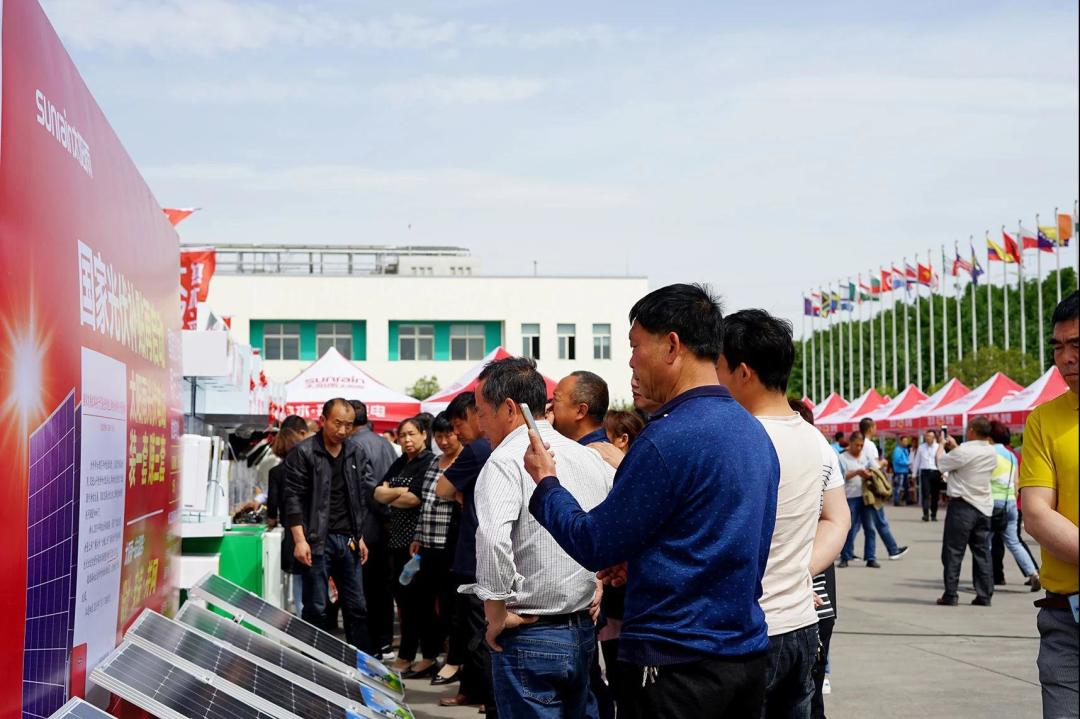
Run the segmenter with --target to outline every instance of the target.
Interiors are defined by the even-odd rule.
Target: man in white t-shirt
[[[724,318],[723,351],[717,366],[718,379],[744,408],[759,419],[772,440],[780,462],[776,522],[762,584],[761,608],[765,612],[770,642],[767,692],[763,717],[792,717],[809,719],[814,687],[812,672],[818,648],[817,616],[814,606],[812,577],[830,565],[840,551],[850,522],[842,491],[844,484],[836,453],[820,432],[791,410],[786,395],[788,380],[795,354],[790,324],[761,310],[744,310]]]

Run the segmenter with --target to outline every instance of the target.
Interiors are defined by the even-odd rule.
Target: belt
[[[1042,608],[1046,608],[1068,610],[1072,610],[1069,601],[1069,595],[1057,594],[1048,591],[1045,597],[1034,602],[1034,606]]]
[[[559,625],[583,622],[587,621],[591,623],[591,619],[588,610],[582,610],[577,612],[560,614],[546,615],[539,615],[533,624],[552,625]]]

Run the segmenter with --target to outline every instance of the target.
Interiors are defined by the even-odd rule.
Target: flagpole
[[[989,257],[989,248],[987,251],[988,262],[988,266],[986,274],[988,318],[988,347],[993,347],[993,323],[992,300],[992,293],[991,289],[992,283],[992,276],[990,272],[991,263]],[[989,230],[986,230],[987,249],[989,247]]]
[[[1057,304],[1060,304],[1062,298],[1061,275],[1061,265],[1060,261],[1061,249],[1061,241],[1059,237],[1055,244],[1055,252],[1057,272],[1056,281],[1057,298],[1056,300]],[[1037,237],[1039,230],[1038,221],[1036,221],[1036,227],[1035,229]],[[1057,215],[1057,208],[1055,208],[1054,218],[1056,223]],[[1040,326],[1040,333],[1044,332],[1043,328]]]
[[[886,384],[886,376],[885,329],[884,300],[884,282],[882,282],[878,300],[878,312],[881,336],[880,334],[881,361],[880,364],[881,369],[880,376],[880,386],[884,387]],[[881,276],[881,266],[879,266],[879,278],[883,279]]]
[[[1004,248],[1005,257],[1002,257],[1003,275],[1003,313],[1004,335],[1004,349],[1008,350],[1010,346],[1009,309],[1008,286],[1008,263],[1007,259],[1009,256],[1008,249]],[[1002,241],[1004,241],[1004,234],[1005,228],[1003,224],[1002,229]]]
[[[818,400],[819,402],[825,394],[825,369],[826,365],[825,358],[825,348],[826,344],[824,336],[827,326],[828,313],[820,318],[826,326],[819,335],[819,360],[818,364],[819,382],[818,386],[820,393]]]
[[[933,285],[932,249],[928,249],[928,254],[927,258],[929,273],[928,287],[929,293],[929,343],[930,385],[936,385],[936,359],[934,317],[935,319],[935,301]]]
[[[835,343],[834,328],[835,327],[834,314],[832,307],[832,293],[830,289],[829,298],[829,384],[830,393],[835,392],[836,387],[834,347]]]
[[[893,385],[894,389],[898,389],[898,363],[897,350],[898,346],[897,337],[897,301],[895,281],[895,263],[893,262],[890,268],[890,292],[892,300],[892,373]]]
[[[1038,339],[1038,360],[1040,372],[1045,369],[1045,341],[1043,297],[1043,287],[1041,269],[1041,262],[1042,248],[1037,246],[1036,260],[1037,258],[1037,317],[1038,327],[1037,331]],[[1038,240],[1038,213],[1035,217],[1036,233],[1036,237]]]
[[[940,284],[939,287],[942,300],[942,315],[941,319],[942,327],[942,350],[943,354],[941,367],[943,380],[947,378],[948,356],[947,302],[947,295],[945,287],[946,281],[945,265],[946,263],[944,244],[940,245],[942,261],[941,268]],[[931,280],[933,280],[933,273],[931,273]]]
[[[809,396],[807,380],[807,363],[806,340],[806,321],[805,302],[802,322],[801,335],[802,354],[801,358],[802,362],[802,396],[805,397]]]
[[[957,333],[957,357],[958,361],[963,359],[962,322],[961,310],[962,300],[960,290],[959,275],[958,272],[953,274],[954,296],[956,311]],[[954,251],[957,258],[959,258],[958,241],[954,241]],[[949,375],[946,371],[946,381]]]
[[[860,394],[865,390],[865,378],[863,348],[863,308],[861,298],[861,272],[857,276],[857,291],[859,311],[859,317],[858,321],[859,325],[859,380]]]
[[[849,296],[848,313],[848,381],[847,388],[849,393],[856,396],[855,392],[854,377],[854,346],[853,335],[854,313],[854,300],[851,290],[852,286],[849,276],[848,281],[848,294]]]
[[[977,337],[977,280],[976,267],[977,257],[975,254],[973,246],[973,235],[969,235],[969,247],[971,250],[972,269],[970,273],[971,287],[972,323],[972,353],[976,354],[978,350]]]
[[[910,378],[911,370],[910,345],[909,333],[908,290],[909,286],[907,282],[907,277],[906,273],[907,265],[905,256],[903,269],[904,275],[904,296],[902,300],[904,311],[904,338],[905,360],[905,387],[911,384]]]
[[[1018,248],[1020,259],[1018,266],[1018,284],[1020,299],[1020,329],[1021,351],[1026,354],[1026,315],[1025,296],[1024,265],[1023,261],[1024,255],[1023,238],[1022,221],[1018,219]],[[1038,223],[1036,217],[1036,245],[1038,234]]]
[[[920,285],[918,281],[918,256],[916,253],[915,258],[916,281],[915,284],[915,307],[916,333],[916,353],[917,383],[920,388],[924,388],[923,377],[923,371],[921,333],[921,292]],[[907,271],[907,267],[905,267],[905,276]]]
[[[871,271],[870,275],[870,310],[869,333],[870,355],[870,386],[875,385],[876,373],[875,331],[875,325],[873,311],[873,276]]]

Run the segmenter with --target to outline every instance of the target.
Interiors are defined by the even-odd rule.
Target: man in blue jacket
[[[536,486],[529,510],[570,556],[590,570],[603,570],[625,563],[627,590],[619,658],[640,668],[643,680],[638,697],[642,715],[656,718],[697,716],[760,717],[766,682],[767,627],[758,601],[774,525],[779,472],[778,457],[762,425],[741,407],[717,381],[716,366],[722,347],[723,321],[720,305],[702,286],[679,284],[656,290],[638,301],[630,312],[631,367],[640,395],[661,405],[618,469],[611,494],[588,513],[558,482],[556,459],[537,436],[532,438],[524,460]]]

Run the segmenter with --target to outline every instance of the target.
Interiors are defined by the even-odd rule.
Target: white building
[[[644,277],[502,277],[478,275],[478,261],[461,248],[219,246],[208,302],[216,313],[230,318],[234,337],[262,351],[268,377],[288,381],[332,345],[387,386],[404,391],[422,377],[434,376],[441,387],[455,380],[489,351],[500,345],[512,352],[536,357],[540,371],[556,380],[577,369],[591,370],[608,380],[612,401],[630,402],[628,311],[649,290]]]

